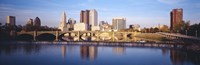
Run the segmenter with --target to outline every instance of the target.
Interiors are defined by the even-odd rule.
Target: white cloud
[[[158,0],[159,2],[167,4],[175,4],[186,1],[187,0]]]

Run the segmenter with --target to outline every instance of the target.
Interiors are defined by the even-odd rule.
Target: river
[[[102,43],[88,42],[13,42],[7,42],[3,44],[0,44],[0,65],[200,65],[200,56],[190,52],[190,51],[183,50],[181,45],[169,45],[167,44],[157,45],[150,43],[120,43],[121,45],[115,43],[117,45],[112,45],[113,43],[108,43],[100,42]],[[145,44],[147,45],[142,45]]]

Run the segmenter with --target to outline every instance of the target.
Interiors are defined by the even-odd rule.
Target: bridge
[[[188,41],[186,40],[190,41],[193,41],[200,42],[200,38],[191,36],[184,35],[175,33],[169,33],[159,32],[157,33],[167,38],[172,39],[176,39]]]
[[[140,32],[117,32],[111,31],[113,32],[105,31],[68,31],[64,32],[60,31],[32,31],[30,32],[17,32],[16,36],[19,37],[21,36],[32,37],[33,41],[35,41],[39,40],[38,38],[42,36],[45,38],[47,37],[45,36],[51,36],[51,37],[56,39],[53,41],[57,41],[62,40],[60,39],[64,36],[73,37],[79,37],[77,38],[86,37],[90,37],[88,36],[92,37],[96,37],[97,39],[98,40],[100,36],[108,36],[112,38],[112,41],[114,41],[116,36],[120,36],[121,34],[121,38],[122,36],[125,40],[126,39],[128,35],[133,35],[133,36],[139,33]]]
[[[41,39],[39,38],[51,38],[55,41],[59,41],[62,40],[62,37],[76,37],[78,40],[79,42],[81,38],[84,37],[95,37],[97,42],[98,41],[99,41],[101,36],[112,38],[109,40],[114,41],[119,41],[115,38],[118,37],[123,38],[122,42],[123,41],[127,41],[127,37],[130,36],[134,36],[138,34],[142,34],[139,32],[117,32],[111,31],[113,32],[105,31],[68,31],[64,32],[60,31],[32,31],[30,32],[17,32],[17,33],[16,37],[19,38],[21,37],[19,36],[25,36],[24,38],[30,37],[31,39],[31,41],[36,41]],[[196,37],[184,35],[179,34],[171,33],[157,32],[159,33],[155,33],[170,39],[175,40],[191,41],[195,41],[200,42],[200,39]],[[49,36],[51,37],[48,37]]]

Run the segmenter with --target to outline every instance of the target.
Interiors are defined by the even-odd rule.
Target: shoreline
[[[38,45],[36,44],[43,45],[79,45],[94,46],[115,46],[130,47],[150,47],[154,48],[152,47],[161,48],[181,48],[185,45],[184,44],[180,44],[168,43],[150,43],[144,42],[146,43],[138,42],[93,42],[95,41],[91,42],[77,42],[79,41],[71,42],[62,42],[64,41],[58,42],[49,42],[43,41],[45,42],[38,41],[36,42],[11,42],[7,43],[9,42],[1,43],[2,44],[8,45],[11,44],[17,44],[21,45],[20,44],[24,45],[28,44],[32,45],[30,44],[34,44]]]

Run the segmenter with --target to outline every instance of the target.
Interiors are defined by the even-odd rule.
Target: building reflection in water
[[[186,52],[186,49],[185,51],[181,50],[183,51],[180,50],[178,51],[174,49],[171,49],[170,52],[170,57],[171,61],[173,64],[174,65],[181,65],[188,64],[188,65],[192,64],[196,65],[200,65],[200,61],[199,63],[200,58],[199,54],[193,53],[192,53],[189,51]]]
[[[162,54],[165,56],[169,55],[170,51],[170,49],[166,48],[162,48],[161,51],[162,49]]]
[[[125,50],[127,50],[123,47],[113,47],[113,52],[118,55],[122,55],[125,54]]]
[[[65,58],[66,56],[66,51],[67,53],[66,48],[66,46],[64,45],[61,46],[62,58]]]
[[[86,59],[95,60],[95,59],[97,56],[97,54],[98,50],[96,46],[81,46],[80,49],[80,55],[82,59]]]

